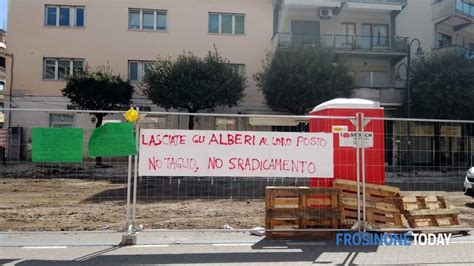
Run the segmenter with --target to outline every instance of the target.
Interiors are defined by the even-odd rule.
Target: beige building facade
[[[60,90],[65,86],[64,76],[74,68],[88,65],[92,67],[107,65],[115,72],[138,83],[142,75],[145,61],[153,61],[157,57],[176,56],[185,51],[190,51],[202,57],[216,46],[222,56],[243,69],[248,77],[248,87],[239,110],[251,112],[267,112],[263,97],[256,87],[252,75],[260,69],[262,60],[271,49],[272,25],[272,0],[225,0],[219,1],[205,0],[119,1],[74,0],[46,1],[15,0],[9,2],[9,53],[14,54],[14,77],[12,89],[13,106],[17,108],[42,108],[67,109],[68,100],[61,96]],[[143,106],[151,104],[137,89],[134,103]],[[20,125],[22,120],[12,117],[11,126]],[[210,27],[210,20],[216,18],[212,26],[218,25],[217,32]]]
[[[231,110],[225,109],[217,112],[270,113],[261,92],[256,86],[252,76],[260,70],[266,54],[277,49],[290,49],[294,47],[309,47],[319,44],[331,46],[346,58],[359,87],[354,92],[354,96],[379,101],[389,112],[398,110],[403,100],[403,88],[396,80],[396,66],[406,55],[407,38],[400,31],[396,22],[407,8],[407,0],[238,0],[200,0],[122,1],[70,0],[46,1],[17,0],[9,2],[8,52],[14,56],[5,60],[7,65],[14,59],[14,68],[6,73],[6,83],[13,82],[5,92],[7,107],[11,97],[12,108],[67,109],[69,102],[60,93],[65,84],[64,77],[77,68],[105,66],[138,84],[143,75],[145,64],[159,56],[176,56],[186,50],[202,56],[214,47],[238,69],[246,73],[248,83],[244,98],[239,106]],[[77,126],[78,119],[37,114],[13,114],[6,126],[21,126],[26,123],[45,126],[65,122]],[[152,105],[138,89],[133,104],[157,110],[162,110]]]

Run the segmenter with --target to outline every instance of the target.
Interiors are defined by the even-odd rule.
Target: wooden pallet
[[[378,185],[366,183],[365,190],[366,202],[386,202],[391,204],[397,200],[397,194],[400,190],[396,187],[382,185]],[[341,179],[337,179],[334,183],[334,187],[340,189],[342,197],[347,196],[345,197],[356,198],[357,196],[357,182],[355,181]],[[362,195],[362,184],[360,184],[360,195]]]
[[[454,207],[446,200],[447,194],[446,192],[399,192],[398,204],[404,215],[410,228],[419,228],[421,232],[438,232],[438,233],[450,231],[451,229],[466,228],[459,220],[458,217],[460,213],[459,210]],[[456,231],[453,233],[466,233],[462,231]]]
[[[398,201],[400,208],[404,211],[414,210],[431,209],[444,209],[451,208],[451,205],[446,201],[447,193],[445,192],[404,192],[399,193]]]
[[[266,229],[284,230],[285,231],[266,232],[266,237],[270,239],[283,238],[304,238],[327,237],[331,236],[335,233],[327,232],[311,232],[293,231],[297,229],[335,229],[339,228],[339,191],[335,189],[327,188],[291,187],[266,187]]]
[[[375,229],[386,228],[402,228],[403,224],[401,218],[401,213],[397,203],[397,193],[399,192],[399,188],[395,187],[370,184],[366,184],[365,189],[366,203],[366,222]],[[349,228],[353,226],[357,221],[358,216],[357,203],[357,183],[354,181],[338,179],[334,183],[335,188],[340,189],[340,193],[341,202],[340,206],[341,212],[341,223],[344,227]],[[360,193],[362,201],[362,184],[361,186]],[[362,203],[361,204],[361,210],[360,214],[362,218]]]

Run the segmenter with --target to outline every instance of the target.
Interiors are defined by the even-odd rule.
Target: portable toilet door
[[[314,108],[309,114],[313,116],[352,117],[356,117],[357,113],[362,113],[366,119],[366,124],[364,128],[365,160],[365,174],[367,183],[384,185],[385,167],[384,128],[384,121],[371,119],[370,118],[384,118],[384,109],[380,107],[378,102],[362,99],[347,99],[339,98],[323,103]],[[334,180],[338,179],[357,180],[356,147],[355,148],[356,129],[356,123],[354,119],[336,119],[310,118],[309,132],[322,132],[334,134],[334,161],[334,179],[315,178],[311,178],[310,183],[311,187],[332,187]]]

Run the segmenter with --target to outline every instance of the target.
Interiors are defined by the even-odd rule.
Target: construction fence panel
[[[357,220],[357,197],[354,195],[355,204],[350,207],[355,209],[356,215],[340,221],[340,200],[338,190],[331,188],[336,177],[343,177],[356,181],[357,165],[355,143],[341,147],[338,142],[339,131],[356,132],[357,117],[330,117],[198,114],[158,114],[145,112],[146,117],[140,121],[140,136],[145,138],[146,147],[140,147],[141,154],[148,153],[150,135],[169,134],[170,130],[176,134],[187,134],[191,118],[194,122],[193,134],[204,136],[204,145],[189,146],[189,153],[175,152],[186,160],[195,156],[197,148],[201,162],[198,167],[208,167],[209,149],[215,157],[223,156],[223,171],[208,175],[174,176],[170,174],[165,176],[158,175],[153,176],[141,175],[138,180],[137,206],[136,220],[144,229],[173,230],[223,230],[227,229],[246,230],[258,227],[267,229],[267,237],[274,238],[317,235],[324,231],[349,230]],[[300,141],[320,133],[327,134],[332,142],[329,154],[316,148],[303,159],[285,156],[281,153],[304,152]],[[317,174],[301,173],[304,169],[298,168],[288,171],[299,160],[314,161],[318,168],[334,168],[331,178],[318,178]],[[225,151],[229,141],[228,134],[232,136],[239,135],[253,135],[257,138],[252,145],[243,144]],[[277,172],[264,174],[259,166],[272,159],[283,159],[288,159],[288,166],[281,166]],[[262,136],[268,136],[268,145],[274,149],[270,153],[258,148]],[[210,138],[214,132],[220,138],[211,144]],[[148,164],[149,157],[140,158],[140,163]],[[228,170],[239,168],[241,175]],[[235,152],[234,159],[226,156],[230,152]],[[292,138],[289,144],[278,140]],[[163,149],[165,158],[169,149]],[[154,154],[161,155],[158,147]]]
[[[100,164],[93,158],[87,156],[87,144],[96,123],[93,118],[88,112],[69,110],[65,111],[31,110],[33,111],[14,110],[5,112],[6,117],[10,117],[10,127],[4,126],[0,152],[0,192],[1,196],[0,207],[0,231],[60,231],[123,230],[125,226],[125,208],[126,202],[128,159],[123,157],[103,158]],[[67,162],[70,158],[67,153],[60,153],[56,159],[63,162],[45,162],[39,157],[34,162],[32,157],[33,139],[35,134],[48,134],[47,130],[54,128],[65,128],[64,134],[53,141],[44,145],[60,146],[69,149],[68,145],[74,145],[75,149],[83,149],[79,157],[83,161]],[[114,122],[122,120],[121,112],[116,114],[110,114],[106,116],[104,122]],[[78,131],[66,131],[70,128],[77,128]],[[82,140],[78,139],[83,134]]]
[[[193,123],[193,132],[199,132],[203,134],[220,133],[225,137],[227,133],[254,135],[256,142],[265,135],[268,142],[261,145],[277,148],[278,155],[268,152],[263,156],[258,148],[237,149],[236,155],[246,154],[247,158],[264,158],[273,162],[273,174],[229,174],[216,171],[212,174],[182,174],[177,170],[171,174],[144,175],[138,173],[138,155],[134,159],[125,157],[103,157],[100,163],[88,156],[88,142],[96,124],[92,113],[107,113],[103,123],[124,122],[123,111],[4,109],[8,122],[0,135],[8,136],[2,152],[5,158],[0,163],[0,189],[3,199],[0,203],[0,231],[20,231],[115,230],[131,232],[143,229],[170,229],[211,230],[236,229],[249,230],[256,227],[260,227],[276,231],[268,237],[287,237],[286,231],[295,229],[304,233],[310,231],[333,231],[349,229],[360,217],[360,213],[341,221],[340,196],[338,191],[332,188],[334,177],[344,177],[355,181],[360,168],[355,138],[341,147],[337,142],[340,131],[352,133],[357,132],[357,117],[339,117],[191,114],[156,112],[140,112],[141,118],[139,123],[135,125],[135,132],[148,131],[153,135],[173,131],[190,134],[189,127]],[[62,162],[43,162],[33,159],[33,140],[38,129],[77,128],[83,133],[82,146],[82,162],[65,162],[63,157],[58,159]],[[210,148],[191,152],[199,157],[204,157],[216,149],[216,156],[221,155],[219,149],[226,145]],[[74,145],[73,141],[60,138],[49,143],[52,147]],[[322,133],[326,141],[323,146],[320,139],[312,139]],[[137,133],[137,146],[144,142]],[[360,209],[356,196],[356,203],[350,208]],[[253,167],[242,161],[240,167]],[[227,150],[227,156],[233,155],[233,150]],[[314,146],[315,152],[311,151],[309,146]]]
[[[364,117],[360,114],[353,117],[284,116],[209,114],[191,114],[156,112],[142,112],[135,132],[147,132],[152,135],[174,132],[184,135],[196,132],[203,135],[217,133],[225,137],[230,134],[276,137],[274,145],[271,139],[268,145],[277,148],[266,153],[256,147],[224,150],[226,145],[203,146],[167,147],[170,153],[175,147],[181,157],[194,156],[206,162],[211,151],[216,156],[244,156],[239,166],[243,175],[222,171],[186,174],[180,169],[164,174],[141,174],[135,170],[134,160],[124,157],[102,158],[102,164],[87,155],[87,144],[95,125],[91,115],[95,111],[61,110],[30,110],[20,109],[5,112],[10,121],[0,133],[0,171],[2,200],[0,204],[0,231],[50,230],[123,230],[131,223],[144,226],[135,228],[167,230],[222,230],[230,228],[248,230],[259,226],[269,231],[268,237],[289,237],[288,229],[296,229],[305,237],[314,232],[354,229],[459,231],[463,232],[473,227],[474,210],[471,197],[464,194],[464,183],[473,181],[468,171],[472,165],[474,149],[473,121],[424,120]],[[83,160],[79,162],[59,163],[33,162],[32,155],[34,128],[82,128],[83,135],[82,146]],[[317,133],[331,135],[332,154],[315,147],[314,154],[308,155],[296,145],[298,137],[310,137]],[[247,171],[258,158],[287,160],[287,166],[278,165],[271,174],[258,172],[259,166],[251,172]],[[298,162],[313,160],[318,170],[333,166],[332,178],[318,178],[318,172],[301,174]],[[123,112],[108,112],[104,122],[124,122]],[[133,205],[133,218],[127,210],[127,192],[133,193],[137,203]],[[295,152],[294,161],[280,154]],[[277,141],[295,137],[292,144]],[[136,181],[128,184],[128,176],[137,176]],[[137,145],[151,141],[138,138]],[[297,174],[288,172],[288,167],[294,167]],[[229,157],[222,157],[223,161],[229,161]],[[188,130],[193,123],[193,132]]]
[[[366,188],[365,203],[366,217],[371,227],[381,228],[380,221],[394,219],[398,221],[396,225],[392,224],[387,229],[397,229],[409,231],[443,232],[448,231],[463,233],[474,227],[474,206],[472,197],[464,194],[464,186],[468,170],[473,166],[474,146],[474,121],[462,121],[414,119],[376,118],[364,117],[364,124],[368,126],[372,123],[383,122],[385,133],[373,133],[373,139],[384,139],[384,183],[366,181],[366,185],[372,187]],[[382,165],[365,158],[366,177],[377,175],[377,171]],[[368,147],[364,149],[366,155],[373,151],[374,147]],[[380,192],[385,189],[386,196],[381,198]]]

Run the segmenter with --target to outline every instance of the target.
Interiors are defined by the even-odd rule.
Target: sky
[[[0,28],[2,28],[2,29],[6,27],[7,16],[8,6],[8,0],[0,0]]]

